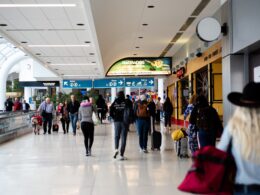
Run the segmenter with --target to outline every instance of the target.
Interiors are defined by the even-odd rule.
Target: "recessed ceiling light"
[[[2,27],[9,26],[6,24],[0,24],[0,26],[4,26]]]
[[[76,24],[79,26],[84,26],[86,24],[80,23]]]
[[[154,8],[156,6],[150,5],[146,7],[150,8]]]
[[[56,69],[54,70],[58,70],[60,69]]]
[[[94,53],[89,53],[89,55],[94,55]]]
[[[138,46],[134,47],[137,48],[141,48]]]
[[[54,47],[58,48],[71,47],[88,47],[91,45],[28,45],[28,47],[35,48],[39,48],[43,47],[41,48],[45,47],[48,48],[49,47],[56,48]]]
[[[35,55],[42,55],[40,53],[36,53]]]
[[[94,60],[92,63],[96,63]]]
[[[141,36],[137,38],[142,39],[144,38]]]
[[[29,42],[23,41],[20,42],[23,44],[25,44]]]
[[[138,54],[133,54],[135,56]]]
[[[144,26],[148,26],[148,24],[146,23],[141,24]]]
[[[47,62],[49,64],[52,62]]]
[[[92,43],[89,41],[85,41],[85,43]]]
[[[76,4],[0,4],[0,8],[14,8],[21,7],[19,8],[28,7],[76,7]]]

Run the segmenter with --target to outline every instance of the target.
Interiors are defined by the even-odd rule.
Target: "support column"
[[[113,103],[116,98],[116,92],[117,94],[116,89],[117,88],[111,88],[111,103]]]
[[[131,91],[131,88],[129,87],[125,87],[125,95],[130,95]]]
[[[29,102],[29,98],[32,97],[32,91],[31,87],[24,87],[24,99],[25,99],[28,104]]]
[[[158,96],[161,98],[161,102],[164,102],[164,79],[158,79]]]

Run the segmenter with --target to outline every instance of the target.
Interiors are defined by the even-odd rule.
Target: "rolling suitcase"
[[[189,158],[188,151],[188,139],[189,138],[185,137],[177,141],[177,156],[180,158]]]
[[[161,132],[155,131],[153,131],[152,134],[153,143],[152,144],[152,149],[155,149],[160,150],[162,139],[162,137]]]

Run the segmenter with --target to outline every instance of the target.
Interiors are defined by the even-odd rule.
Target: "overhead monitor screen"
[[[171,69],[172,59],[168,57],[164,57],[162,58],[125,58],[118,61],[111,66],[106,75],[109,76],[146,76],[165,75],[170,75],[171,73]]]

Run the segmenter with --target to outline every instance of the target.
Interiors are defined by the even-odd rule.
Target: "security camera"
[[[198,48],[195,54],[197,58],[198,57],[201,57],[202,55],[201,49],[199,48]]]

